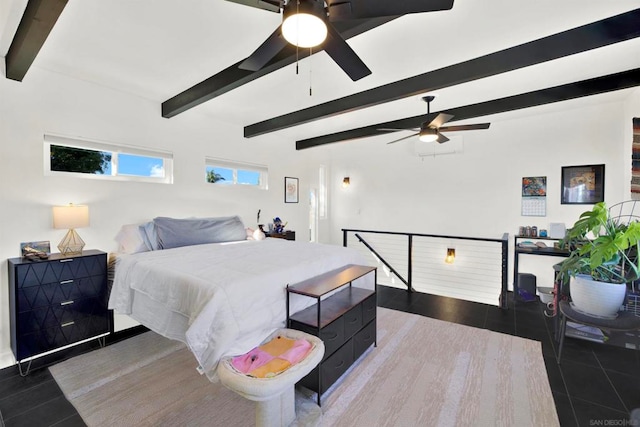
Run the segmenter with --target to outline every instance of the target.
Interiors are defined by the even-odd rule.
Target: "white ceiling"
[[[348,42],[372,71],[372,75],[353,83],[323,51],[301,62],[299,76],[291,65],[216,98],[182,114],[202,113],[243,126],[486,54],[618,14],[640,7],[640,0],[618,0],[614,2],[591,0],[540,0],[536,1],[472,0],[455,0],[453,9],[448,11],[408,15],[352,38]],[[44,69],[133,94],[160,103],[246,57],[280,24],[280,17],[276,14],[222,0],[70,0],[25,78]],[[554,61],[440,90],[431,110],[454,107],[640,67],[640,38]],[[414,97],[279,131],[278,135],[288,139],[302,139],[350,128],[426,113],[425,105]],[[5,56],[26,4],[26,0],[0,0],[0,55]],[[612,99],[625,96],[629,90],[617,94],[600,95],[579,101],[588,104],[603,96]],[[309,96],[310,83],[313,88],[313,96]]]

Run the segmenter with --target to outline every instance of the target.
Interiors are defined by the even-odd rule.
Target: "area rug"
[[[378,308],[378,346],[365,353],[343,378],[323,396],[321,426],[452,426],[467,425],[490,426],[555,426],[559,424],[539,342],[387,309]],[[203,426],[254,426],[254,404],[198,374],[194,358],[183,345],[150,332],[63,362],[49,369],[68,399],[75,407],[88,426],[156,426],[160,425]]]

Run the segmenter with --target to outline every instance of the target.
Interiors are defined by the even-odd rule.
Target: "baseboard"
[[[0,369],[15,365],[16,361],[11,350],[3,352],[0,353]]]

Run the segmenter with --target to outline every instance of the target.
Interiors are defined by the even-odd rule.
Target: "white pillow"
[[[122,226],[115,238],[115,240],[118,244],[118,252],[120,253],[131,254],[140,252],[144,252],[149,250],[140,233],[140,226],[137,224],[128,224]]]

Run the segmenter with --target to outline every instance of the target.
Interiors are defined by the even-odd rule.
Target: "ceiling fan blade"
[[[426,126],[428,127],[432,127],[439,128],[445,123],[452,119],[455,116],[448,114],[444,113],[440,113]]]
[[[382,131],[390,132],[403,131],[409,131],[409,130],[413,131],[417,131],[420,129],[418,128],[379,128],[375,130]]]
[[[440,131],[452,132],[457,131],[476,130],[487,129],[490,127],[490,123],[482,123],[478,124],[464,125],[451,126],[447,126],[439,128],[439,132]]]
[[[330,21],[341,21],[351,19],[358,19],[402,15],[412,13],[418,13],[445,10],[450,10],[453,6],[454,0],[380,0],[375,1],[369,0],[327,0]]]
[[[283,49],[288,43],[281,33],[281,29],[279,26],[254,52],[239,65],[240,70],[241,69],[252,71],[257,71],[261,69]]]
[[[227,1],[236,3],[269,11],[273,12],[280,13],[280,0],[227,0]]]
[[[328,31],[327,38],[323,45],[325,51],[343,70],[354,82],[370,74],[371,71],[351,48],[332,24],[326,22]]]
[[[403,140],[411,138],[416,136],[420,133],[415,133],[410,135],[409,135],[405,137],[397,139],[387,143],[388,144],[393,144]]]
[[[441,133],[438,133],[438,137],[436,141],[437,142],[440,144],[444,143],[450,140],[450,139],[445,136]]]

